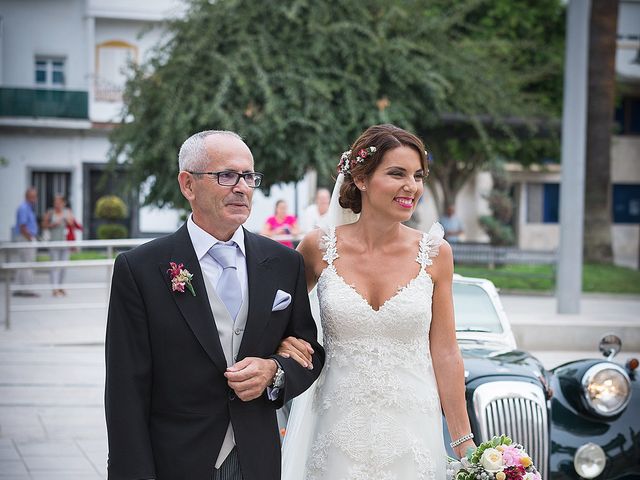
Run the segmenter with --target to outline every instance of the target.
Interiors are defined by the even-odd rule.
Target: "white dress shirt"
[[[226,243],[217,239],[195,224],[190,213],[187,223],[188,232],[190,237],[203,274],[211,281],[212,285],[216,286],[224,269],[208,254],[209,249],[217,243]],[[248,287],[248,279],[246,261],[246,254],[243,228],[239,227],[234,233],[230,240],[235,241],[239,247],[237,250],[237,274],[241,285],[243,300],[246,298]],[[276,389],[269,386],[267,389],[267,393],[270,400],[276,400],[279,395],[280,389]]]
[[[192,219],[192,214],[190,214],[187,223],[188,232],[190,237],[203,274],[207,277],[214,287],[217,285],[223,270],[222,266],[211,257],[208,253],[209,249],[217,243],[227,243],[219,240],[198,226]],[[236,242],[239,247],[236,251],[237,258],[236,265],[238,278],[241,286],[243,299],[246,298],[248,287],[248,279],[246,261],[246,254],[243,228],[240,226],[234,233],[230,240]]]

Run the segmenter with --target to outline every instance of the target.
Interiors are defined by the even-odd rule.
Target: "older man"
[[[316,228],[320,227],[322,222],[325,217],[330,205],[331,194],[327,188],[319,188],[316,193],[315,203],[308,206],[305,210],[302,219],[302,227],[304,232],[308,232]]]
[[[221,131],[206,131],[194,135],[184,142],[179,155],[179,187],[193,210],[185,225],[173,234],[119,255],[115,263],[107,325],[105,405],[109,440],[108,479],[207,480],[214,479],[275,480],[280,478],[280,445],[275,410],[285,402],[303,392],[317,378],[325,357],[316,340],[316,327],[310,311],[302,258],[298,253],[271,240],[252,233],[242,227],[250,212],[254,188],[259,186],[263,175],[254,171],[252,152],[236,133]],[[290,335],[308,341],[313,347],[312,365],[305,368],[292,359],[273,355],[281,341]]]
[[[33,187],[29,187],[25,193],[25,199],[19,206],[16,212],[16,223],[13,234],[13,239],[18,242],[36,242],[39,231],[37,217],[35,212],[37,201],[37,190]],[[12,294],[15,296],[24,296],[35,297],[39,295],[35,292],[29,290],[25,287],[33,282],[33,269],[24,269],[18,271],[16,279],[17,284],[25,286],[24,290],[17,290]],[[36,262],[37,250],[34,246],[33,248],[21,248],[18,252],[21,262]]]

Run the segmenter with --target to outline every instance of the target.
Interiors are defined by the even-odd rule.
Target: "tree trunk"
[[[611,264],[613,259],[611,227],[612,223],[611,184],[611,137],[613,125],[614,98],[615,92],[615,64],[619,0],[592,0],[590,25],[588,82],[588,103],[586,159],[584,241],[584,262]]]

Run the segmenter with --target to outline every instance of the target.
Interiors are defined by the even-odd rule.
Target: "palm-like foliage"
[[[402,1],[290,0],[256,2],[248,0],[191,0],[187,16],[167,23],[167,40],[155,50],[146,63],[134,68],[125,92],[126,118],[112,134],[111,160],[122,159],[130,164],[130,178],[135,185],[148,180],[149,192],[145,202],[162,205],[184,206],[184,201],[176,187],[177,151],[183,140],[194,132],[207,129],[228,129],[240,132],[254,153],[256,169],[265,173],[265,184],[297,180],[310,168],[315,168],[323,179],[331,177],[340,155],[362,130],[371,124],[390,122],[420,134],[430,149],[449,138],[447,129],[438,129],[444,113],[455,112],[468,118],[466,135],[477,143],[478,167],[488,160],[494,136],[479,119],[480,114],[499,119],[509,115],[528,116],[539,112],[534,95],[525,94],[526,82],[514,66],[508,49],[474,37],[464,25],[467,18],[483,3],[476,0],[456,3],[454,8],[425,0]],[[440,162],[463,162],[467,159],[436,155]],[[510,138],[510,130],[498,122],[501,139]]]

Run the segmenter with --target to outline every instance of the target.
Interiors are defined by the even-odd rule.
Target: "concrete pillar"
[[[560,203],[560,235],[559,256],[556,286],[557,312],[563,314],[576,314],[580,312],[580,301],[582,286],[583,237],[586,133],[588,71],[588,46],[589,36],[590,0],[569,0],[567,7],[567,24],[562,127],[562,169]]]

